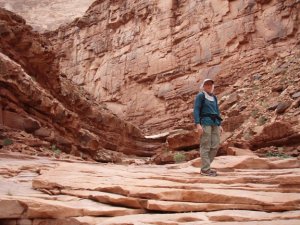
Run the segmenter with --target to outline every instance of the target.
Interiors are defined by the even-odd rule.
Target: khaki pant
[[[220,127],[218,126],[202,126],[203,130],[203,133],[200,139],[200,145],[201,165],[201,169],[205,171],[209,169],[210,169],[210,165],[214,159],[217,153],[220,142]]]

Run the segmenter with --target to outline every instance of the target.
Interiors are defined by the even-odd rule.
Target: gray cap
[[[204,84],[210,81],[214,84],[214,81],[211,79],[206,79],[202,82],[201,86],[203,89]]]

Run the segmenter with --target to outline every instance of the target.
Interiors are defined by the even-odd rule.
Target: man
[[[195,99],[194,108],[194,118],[197,130],[200,136],[200,144],[201,166],[201,174],[207,176],[217,176],[217,172],[210,167],[213,160],[217,153],[220,142],[220,132],[222,131],[221,124],[222,118],[221,120],[219,108],[216,96],[213,95],[214,87],[214,81],[211,79],[205,79],[202,84],[203,91],[198,94]]]

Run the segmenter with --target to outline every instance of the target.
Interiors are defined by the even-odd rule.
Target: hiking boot
[[[214,170],[210,169],[205,171],[203,170],[201,170],[200,174],[204,176],[210,176],[214,177],[217,176],[217,172]]]
[[[211,168],[210,170],[215,173],[217,173],[216,169]]]

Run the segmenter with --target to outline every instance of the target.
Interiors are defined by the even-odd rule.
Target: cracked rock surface
[[[23,225],[25,220],[31,224],[53,224],[53,221],[61,221],[64,225],[71,221],[75,224],[158,224],[166,223],[179,224],[255,224],[300,224],[300,196],[299,192],[300,178],[300,162],[296,159],[260,158],[253,156],[218,156],[212,166],[218,170],[219,176],[215,177],[204,177],[199,174],[199,159],[185,163],[161,166],[153,165],[127,165],[105,164],[72,160],[61,160],[15,154],[1,153],[0,173],[1,177],[0,202],[0,212],[1,224],[10,224],[13,220]]]

